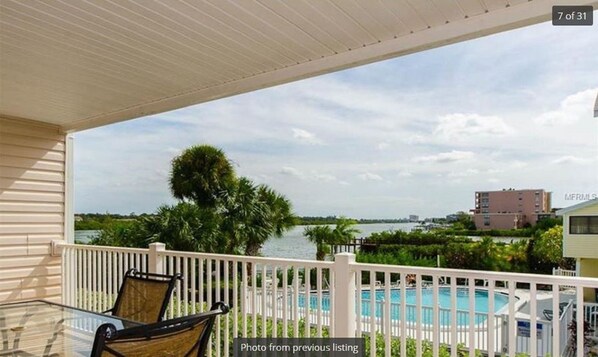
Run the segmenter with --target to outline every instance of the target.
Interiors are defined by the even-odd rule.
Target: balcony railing
[[[66,244],[62,245],[63,295],[66,304],[94,311],[104,311],[112,306],[125,271],[133,267],[146,271],[166,274],[181,273],[185,276],[177,285],[167,311],[167,317],[175,317],[203,311],[215,301],[225,301],[233,307],[229,316],[218,319],[209,353],[216,356],[231,356],[232,339],[238,337],[365,337],[371,356],[408,356],[408,349],[413,348],[417,357],[430,350],[437,357],[442,349],[454,356],[464,352],[472,356],[478,351],[491,356],[523,353],[531,356],[564,355],[566,350],[580,357],[587,351],[583,334],[577,334],[576,340],[571,340],[568,327],[574,319],[580,332],[584,323],[596,323],[596,305],[588,305],[582,310],[574,306],[584,306],[583,288],[598,289],[598,279],[571,277],[369,264],[356,263],[354,255],[347,253],[336,254],[334,262],[311,261],[182,252],[165,250],[163,244],[155,243],[148,249],[138,249]],[[549,321],[544,313],[561,310]]]

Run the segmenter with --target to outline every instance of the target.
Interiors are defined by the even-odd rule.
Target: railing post
[[[163,253],[165,252],[165,243],[152,243],[149,245],[148,264],[148,272],[158,274],[164,274],[163,269],[164,264],[163,263],[164,257]]]
[[[334,321],[330,322],[334,325],[334,337],[355,337],[356,316],[355,309],[356,291],[355,272],[351,265],[355,263],[355,254],[349,253],[340,253],[335,255],[334,270],[335,277],[334,294]]]

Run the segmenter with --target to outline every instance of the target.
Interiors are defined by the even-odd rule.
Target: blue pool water
[[[457,324],[462,326],[469,325],[470,313],[469,292],[468,288],[457,288],[456,300]],[[439,321],[441,325],[448,325],[452,324],[451,307],[451,296],[450,287],[440,287],[438,299],[439,309]],[[476,289],[474,298],[475,306],[475,324],[483,323],[488,318],[488,290]],[[422,300],[421,323],[430,324],[434,323],[433,312],[433,289],[424,287],[421,291]],[[405,291],[406,299],[406,319],[410,322],[417,322],[416,297],[416,289],[410,288]],[[392,319],[401,319],[401,294],[400,289],[391,289],[390,295],[391,305],[390,315]],[[371,293],[368,289],[361,292],[361,316],[366,317],[372,316],[370,303]],[[383,317],[385,291],[381,289],[376,291],[375,296],[376,305],[375,312],[375,317]],[[498,312],[508,304],[508,295],[494,292],[494,312]],[[323,292],[321,304],[323,311],[330,311],[330,296]],[[309,299],[309,308],[316,311],[318,307],[318,294],[312,293]],[[305,308],[306,295],[300,294],[299,299],[299,308]]]

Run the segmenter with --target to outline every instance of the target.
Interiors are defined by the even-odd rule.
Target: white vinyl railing
[[[577,274],[575,270],[568,270],[558,267],[551,270],[553,271],[552,275],[559,276],[566,276],[573,277],[577,276]]]
[[[63,291],[64,303],[94,311],[104,311],[112,306],[125,271],[133,266],[142,271],[168,274],[181,273],[185,278],[178,282],[167,311],[167,318],[203,312],[218,300],[233,306],[228,316],[218,318],[210,346],[209,356],[231,356],[232,339],[236,337],[346,337],[363,336],[368,343],[370,356],[421,356],[428,351],[437,357],[443,349],[452,356],[473,355],[480,352],[490,356],[523,353],[533,356],[562,355],[566,345],[577,351],[577,356],[584,356],[584,336],[580,333],[575,341],[571,341],[567,327],[574,318],[580,332],[584,320],[595,323],[598,305],[574,310],[573,305],[583,306],[583,288],[598,289],[598,279],[571,277],[369,264],[356,263],[353,253],[336,254],[334,262],[310,261],[169,251],[161,243],[154,243],[147,249],[136,249],[67,244],[62,245]],[[552,321],[545,320],[541,313],[547,303],[538,299],[539,294],[552,296],[548,309],[559,312],[559,303],[573,300],[563,315],[555,313]],[[573,287],[566,292],[561,291],[564,286]]]

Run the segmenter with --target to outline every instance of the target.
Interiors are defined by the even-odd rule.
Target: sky
[[[161,205],[176,203],[167,187],[171,160],[191,145],[207,144],[221,148],[234,164],[237,174],[268,185],[291,200],[296,214],[303,216],[346,216],[356,218],[404,218],[413,213],[422,217],[439,217],[473,208],[475,191],[487,190],[541,188],[553,192],[553,207],[565,207],[581,202],[568,199],[572,193],[598,194],[598,118],[593,118],[593,106],[598,90],[598,32],[595,27],[556,27],[545,23],[359,67],[151,116],[75,133],[75,212],[80,213],[152,213]]]

